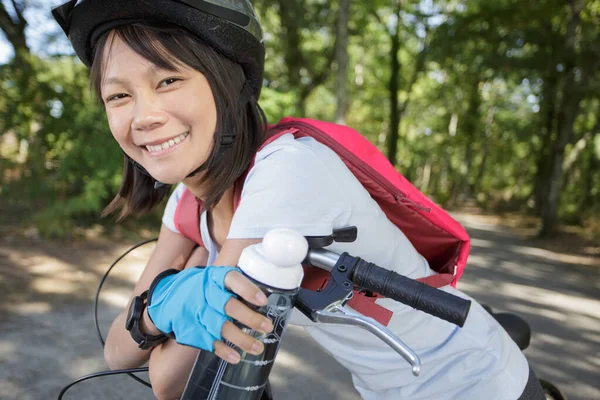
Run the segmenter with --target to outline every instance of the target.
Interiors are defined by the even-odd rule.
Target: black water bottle
[[[302,262],[307,255],[308,245],[305,238],[296,232],[288,229],[273,229],[267,233],[261,243],[250,246],[243,251],[238,265],[247,277],[252,281],[264,292],[268,299],[268,304],[261,307],[246,303],[251,308],[271,319],[274,327],[273,332],[266,334],[255,331],[238,324],[241,329],[264,344],[264,352],[259,355],[252,355],[226,341],[225,342],[241,354],[241,361],[237,364],[230,364],[207,351],[200,351],[181,400],[259,400],[265,390],[272,367],[290,318],[303,276]]]

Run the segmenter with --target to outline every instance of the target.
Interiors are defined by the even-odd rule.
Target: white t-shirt
[[[492,317],[479,304],[473,304],[465,326],[461,328],[389,299],[378,299],[377,303],[394,312],[388,328],[419,355],[422,365],[421,376],[413,377],[409,364],[378,338],[362,329],[345,325],[313,324],[298,312],[291,322],[307,326],[307,331],[343,365],[351,371],[355,386],[364,398],[382,400],[403,398],[418,399],[499,399],[514,400],[521,394],[528,378],[528,364],[519,349]],[[334,229],[352,226],[358,227],[358,237],[354,243],[335,243],[327,248],[338,253],[347,252],[414,279],[434,274],[427,262],[414,248],[403,233],[389,221],[378,205],[335,153],[312,138],[295,138],[289,133],[272,142],[260,151],[245,181],[239,206],[234,215],[228,238],[262,238],[271,228],[282,227],[293,229],[306,236],[330,235]],[[166,226],[177,233],[173,220],[177,203],[185,187],[179,185],[169,200],[163,219]],[[204,212],[200,222],[203,241],[210,255],[209,264],[216,258],[216,248],[209,235]],[[450,287],[442,289],[465,298],[470,297]]]

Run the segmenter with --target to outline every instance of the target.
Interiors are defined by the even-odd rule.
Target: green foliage
[[[294,115],[295,106],[296,102],[296,98],[292,92],[278,92],[268,87],[264,87],[261,92],[261,99],[260,104],[265,112],[269,123],[275,123],[284,117]]]
[[[97,215],[112,197],[119,185],[122,165],[122,156],[107,127],[103,110],[90,92],[88,85],[87,71],[81,64],[70,57],[43,60],[30,55],[26,69],[13,63],[3,66],[0,77],[2,87],[7,89],[3,98],[6,102],[0,110],[1,131],[11,132],[27,144],[26,159],[20,163],[14,158],[10,167],[21,171],[21,180],[2,185],[2,194],[16,198],[28,199],[33,209],[42,210],[33,214],[32,218],[43,234],[61,236],[69,232],[76,218],[87,215]]]
[[[566,111],[575,109],[576,115],[564,152],[561,193],[558,214],[563,221],[598,227],[600,218],[600,91],[600,0],[543,0],[532,2],[513,0],[455,2],[446,0],[393,2],[376,0],[352,3],[348,52],[350,59],[348,82],[350,106],[346,121],[384,151],[390,124],[391,35],[399,22],[400,47],[398,58],[400,65],[398,100],[408,106],[402,115],[396,167],[434,200],[450,205],[469,199],[486,208],[507,208],[539,213],[542,199],[548,196],[548,181]],[[89,93],[86,68],[68,56],[42,59],[30,54],[0,67],[0,141],[9,134],[17,138],[0,149],[0,195],[24,200],[38,210],[33,219],[43,234],[60,236],[70,231],[77,222],[97,215],[117,191],[122,167],[122,155],[108,130],[103,109]],[[266,33],[267,61],[261,103],[271,124],[288,115],[333,120],[336,110],[336,67],[332,60],[338,3],[322,0],[255,0]],[[573,38],[566,38],[572,22],[572,5],[583,4]],[[394,18],[396,3],[401,7],[399,21]],[[425,46],[423,66],[417,62]],[[567,107],[576,101],[578,109]]]

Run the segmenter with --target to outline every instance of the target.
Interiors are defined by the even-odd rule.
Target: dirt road
[[[128,247],[99,239],[69,244],[6,236],[0,236],[0,374],[0,399],[37,400],[56,399],[61,387],[81,375],[106,369],[93,325],[92,303],[98,281],[112,260]],[[600,400],[600,256],[594,254],[576,253],[540,248],[537,243],[523,240],[513,232],[491,224],[485,219],[471,215],[458,215],[474,239],[470,262],[459,288],[499,310],[516,312],[528,320],[534,332],[531,346],[526,352],[539,375],[555,382],[574,400]],[[276,398],[292,400],[311,399],[360,399],[352,387],[348,372],[321,351],[301,329],[291,327],[271,378]],[[104,333],[112,319],[126,303],[129,292],[151,251],[151,245],[135,251],[120,264],[107,283],[100,302],[100,324]],[[126,377],[107,377],[80,384],[69,391],[64,399],[153,399],[152,392]]]

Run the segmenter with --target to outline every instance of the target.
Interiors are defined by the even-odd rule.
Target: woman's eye
[[[115,100],[119,100],[124,98],[128,95],[127,94],[121,93],[122,94],[117,94],[109,96],[106,100],[106,102],[110,102]]]
[[[170,85],[178,81],[180,81],[180,79],[176,78],[169,78],[164,80],[163,80],[160,85],[162,87]]]

